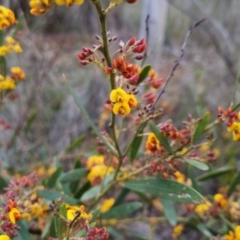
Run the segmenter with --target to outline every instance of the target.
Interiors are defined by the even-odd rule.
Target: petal
[[[75,0],[75,4],[81,5],[82,3],[83,5],[84,0]]]
[[[66,0],[55,0],[55,3],[59,5],[64,5],[66,2]]]
[[[6,235],[0,235],[0,240],[10,240],[10,238]]]

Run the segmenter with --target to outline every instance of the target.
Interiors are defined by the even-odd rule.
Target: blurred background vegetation
[[[13,8],[21,24],[22,33],[19,39],[24,51],[19,58],[11,55],[7,59],[9,66],[20,65],[26,72],[27,80],[19,86],[16,92],[20,95],[18,99],[2,108],[2,115],[11,123],[12,128],[1,133],[1,156],[9,167],[15,162],[23,170],[28,163],[50,161],[53,157],[63,152],[70,143],[84,134],[91,137],[91,130],[79,111],[74,101],[67,91],[61,74],[64,74],[76,91],[97,124],[100,115],[104,108],[104,103],[108,96],[108,83],[101,71],[88,66],[84,67],[79,65],[76,56],[79,50],[85,46],[91,46],[95,40],[94,35],[99,33],[98,21],[95,10],[87,0],[81,7],[75,6],[68,9],[61,7],[56,7],[40,18],[29,15],[29,0],[22,0],[16,1],[4,0],[4,5]],[[121,40],[126,41],[133,36],[139,36],[146,31],[146,23],[149,30],[148,40],[156,43],[152,54],[159,52],[159,56],[152,61],[151,56],[149,62],[154,64],[155,69],[159,76],[165,78],[171,70],[175,60],[180,52],[182,43],[191,24],[202,18],[207,18],[204,24],[195,31],[190,40],[186,49],[184,58],[169,85],[159,105],[168,107],[164,119],[173,118],[176,124],[180,124],[190,113],[198,117],[208,108],[212,114],[212,118],[216,118],[217,106],[227,107],[232,100],[239,61],[240,29],[239,0],[180,0],[139,0],[135,5],[123,4],[109,15],[108,27],[112,35],[118,35],[117,42]],[[74,155],[69,156],[68,160],[79,154],[78,150]],[[108,4],[109,0],[104,0],[105,4]],[[152,31],[153,27],[160,31]],[[164,1],[165,7],[161,8]],[[149,21],[145,20],[149,15]],[[152,43],[150,49],[154,47]],[[239,96],[237,91],[237,100]]]

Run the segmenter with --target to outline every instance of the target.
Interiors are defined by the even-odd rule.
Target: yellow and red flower
[[[11,10],[1,5],[0,6],[0,30],[2,30],[12,25],[17,23],[16,19],[15,18],[14,12]]]

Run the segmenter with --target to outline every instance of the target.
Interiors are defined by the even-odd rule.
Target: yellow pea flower
[[[74,4],[78,4],[79,5],[83,4],[84,0],[55,0],[55,3],[59,5],[64,5],[64,4],[68,7],[73,5]]]
[[[98,155],[100,156],[92,156],[88,158],[87,163],[87,169],[91,169],[93,167],[97,165],[104,165],[104,156],[102,155]]]
[[[44,14],[49,10],[51,9],[53,5],[53,1],[51,0],[31,0],[29,4],[31,9],[30,12],[32,14],[38,16],[40,16]]]
[[[208,213],[211,207],[211,203],[207,202],[208,203],[199,204],[195,207],[195,211],[199,216],[203,216]]]
[[[154,133],[150,133],[148,136],[146,143],[146,149],[151,152],[156,152],[154,151],[160,150],[160,143],[158,139],[157,138]]]
[[[128,102],[116,102],[114,105],[112,110],[114,114],[119,115],[127,115],[129,114],[131,110],[129,106]]]
[[[0,6],[0,30],[4,29],[12,25],[17,23],[16,19],[15,18],[14,12],[11,10],[1,5]]]
[[[123,102],[127,100],[128,100],[128,94],[121,88],[116,88],[118,89],[113,89],[110,94],[110,98],[111,102],[115,103],[118,102]]]
[[[12,67],[11,69],[12,77],[13,79],[18,80],[24,80],[25,78],[25,74],[23,70],[19,67]]]
[[[233,136],[233,140],[235,141],[239,141],[240,139],[240,122],[233,122],[227,129],[228,132],[232,132]]]
[[[10,48],[4,45],[2,46],[0,46],[0,56],[5,56],[10,50]]]
[[[12,90],[16,88],[16,86],[14,82],[11,78],[7,77],[6,80],[4,77],[2,80],[2,77],[4,76],[0,75],[0,92],[6,90]]]
[[[214,202],[219,205],[222,209],[226,209],[228,204],[227,201],[227,200],[222,194],[218,193],[219,194],[215,194],[214,197]]]
[[[66,204],[67,214],[67,219],[71,221],[75,219],[78,215],[79,218],[87,220],[91,220],[92,218],[92,214],[87,214],[85,211],[85,207],[83,205],[79,206],[72,206],[68,204]]]
[[[6,235],[0,235],[0,240],[10,240],[10,238]]]
[[[184,225],[182,224],[178,224],[178,225],[174,227],[172,234],[172,238],[174,239],[178,239],[180,235],[181,235],[184,228]]]
[[[177,170],[174,174],[174,176],[175,176],[177,181],[181,183],[184,183],[185,181],[185,175],[178,171]]]
[[[115,171],[114,170],[112,167],[109,167],[105,165],[97,165],[93,167],[92,168],[88,175],[87,174],[87,178],[91,183],[92,184],[93,184],[100,181],[106,176]]]
[[[130,108],[132,108],[136,106],[138,102],[137,101],[136,97],[132,94],[128,94],[128,104]]]
[[[20,211],[16,208],[12,208],[8,214],[10,222],[11,221],[13,224],[17,223],[15,222],[21,218],[21,216]]]
[[[102,204],[100,208],[100,212],[103,213],[104,213],[110,210],[114,204],[115,202],[116,201],[112,198],[108,199],[105,199]]]
[[[225,240],[236,240],[240,239],[240,225],[239,225],[235,227],[235,231],[234,232],[232,231],[228,231],[230,232],[226,235],[224,237]]]

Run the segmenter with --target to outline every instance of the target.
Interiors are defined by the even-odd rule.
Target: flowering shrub
[[[39,239],[66,240],[89,240],[122,239],[127,236],[136,239],[153,239],[153,231],[163,222],[168,222],[171,230],[169,238],[177,239],[193,230],[198,232],[198,239],[202,238],[233,240],[240,239],[240,197],[239,190],[240,174],[232,165],[219,167],[213,164],[218,160],[219,152],[213,145],[216,137],[212,130],[219,124],[226,124],[225,132],[230,132],[234,141],[240,141],[240,114],[237,110],[240,104],[232,104],[225,110],[218,108],[218,116],[213,117],[212,122],[208,112],[196,119],[190,113],[180,126],[169,120],[162,120],[166,110],[159,107],[159,102],[170,80],[181,61],[188,39],[192,32],[203,20],[199,21],[190,29],[184,42],[181,53],[167,79],[160,77],[150,65],[144,65],[147,55],[147,40],[133,37],[126,42],[120,41],[117,48],[111,51],[109,46],[118,40],[117,36],[112,36],[105,25],[108,14],[119,5],[125,2],[133,4],[137,0],[111,0],[107,8],[103,8],[100,0],[90,0],[100,21],[101,36],[96,35],[96,44],[92,47],[84,46],[77,55],[80,67],[91,66],[102,70],[110,87],[109,93],[102,104],[106,111],[105,119],[111,119],[107,129],[98,129],[74,91],[69,80],[63,75],[67,88],[84,116],[94,132],[95,141],[98,146],[94,149],[88,143],[86,152],[95,150],[94,154],[83,154],[81,161],[77,160],[73,169],[67,171],[60,162],[50,163],[46,166],[34,164],[31,174],[13,176],[10,172],[2,170],[1,182],[2,188],[0,199],[0,240],[18,239],[23,240]],[[18,22],[12,10],[0,5],[0,82],[1,104],[7,104],[4,98],[11,97],[18,84],[26,78],[24,71],[18,66],[7,66],[7,58],[10,53],[18,54],[23,51],[19,43],[20,33],[16,30]],[[30,13],[36,16],[42,16],[56,5],[67,7],[84,4],[84,0],[29,0]],[[201,183],[230,173],[228,182],[222,181],[223,186],[210,195],[206,195]],[[143,221],[148,223],[152,231],[146,238],[135,234],[126,226],[135,221]],[[155,210],[147,212],[147,216],[142,216],[143,203],[150,206]],[[1,131],[9,129],[10,125],[6,120],[0,119]],[[196,175],[196,169],[209,172]],[[68,149],[76,148],[76,141]],[[10,28],[17,31],[5,31]],[[176,203],[180,210],[175,209]],[[122,236],[119,229],[125,234]]]

